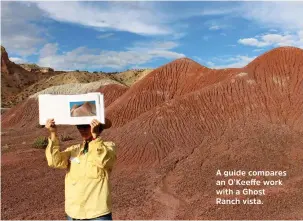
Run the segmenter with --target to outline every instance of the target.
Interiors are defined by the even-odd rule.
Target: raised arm
[[[57,136],[57,128],[55,124],[54,119],[49,119],[47,122],[45,127],[50,131],[50,136],[48,139],[48,145],[46,148],[45,152],[47,161],[49,166],[53,168],[57,168],[64,169],[68,167],[69,160],[71,153],[71,152],[74,147],[75,146],[72,146],[61,152],[60,149],[60,144],[59,140]]]
[[[102,126],[100,122],[97,120],[93,120],[91,123],[91,132],[94,139],[96,139],[91,142],[92,147],[92,151],[94,155],[95,159],[95,163],[98,167],[106,170],[110,173],[112,169],[114,164],[115,163],[117,158],[116,153],[116,147],[114,143],[112,142],[103,142],[99,136],[102,130]]]

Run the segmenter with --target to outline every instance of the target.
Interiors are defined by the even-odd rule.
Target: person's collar
[[[91,137],[87,139],[83,139],[83,144],[92,142],[93,141],[97,141],[101,139],[101,138],[102,137],[98,136],[95,138],[94,139],[92,135]]]
[[[100,140],[102,145],[103,143],[103,141],[100,136],[98,136],[94,139],[92,136],[91,138],[86,140],[84,139],[80,149],[80,154],[83,154],[84,148],[87,141],[88,144],[96,142],[100,142]]]

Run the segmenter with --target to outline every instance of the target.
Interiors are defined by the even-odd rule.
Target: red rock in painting
[[[94,116],[96,115],[96,105],[90,102],[85,102],[81,105],[74,105],[71,110],[71,116],[74,117],[92,116]]]

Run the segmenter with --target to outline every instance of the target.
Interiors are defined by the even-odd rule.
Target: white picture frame
[[[39,108],[39,124],[45,126],[47,119],[54,119],[57,125],[77,125],[90,124],[93,119],[97,119],[103,124],[105,124],[104,95],[99,92],[82,94],[72,95],[63,95],[43,94],[38,96]],[[95,111],[90,112],[91,116],[72,116],[72,107],[79,107],[83,106],[83,103],[88,103],[90,106],[95,108]]]

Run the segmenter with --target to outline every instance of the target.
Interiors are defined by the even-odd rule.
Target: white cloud
[[[241,55],[237,55],[233,56],[231,55],[229,56],[225,56],[215,57],[209,60],[204,60],[197,56],[193,56],[193,59],[197,61],[202,65],[207,66],[205,67],[216,69],[235,68],[241,68],[245,66],[250,63],[250,62],[256,58],[256,56]]]
[[[250,62],[256,58],[256,56],[252,56],[242,55],[237,55],[233,57],[229,57],[225,56],[221,58],[214,58],[213,61],[209,61],[205,64],[209,65],[210,68],[218,69],[231,68],[240,68],[245,66],[250,63]]]
[[[244,45],[260,47],[273,46],[290,46],[303,47],[303,39],[302,35],[303,31],[300,31],[294,34],[266,34],[253,38],[249,38],[239,39],[238,42],[239,43]]]
[[[1,43],[6,49],[10,53],[19,55],[24,56],[30,55],[36,53],[39,46],[45,42],[43,34],[45,34],[45,29],[33,23],[33,21],[42,20],[42,15],[39,10],[33,5],[29,3],[11,2],[1,2]]]
[[[97,2],[77,1],[79,2],[69,1],[68,3],[62,2],[57,2],[39,1],[35,4],[50,18],[57,21],[71,23],[81,25],[103,31],[113,30],[120,31],[124,31],[141,35],[156,36],[162,36],[160,37],[170,36],[174,40],[182,38],[186,35],[186,29],[189,28],[188,24],[185,20],[190,17],[200,15],[200,10],[195,7],[172,7],[171,2],[143,1],[139,2],[137,1],[121,2],[109,1],[108,2],[102,1]],[[69,7],[65,7],[67,3]]]
[[[215,7],[217,8],[206,8],[201,11],[200,15],[203,16],[218,16],[222,15],[231,14],[238,11],[238,8],[236,7],[219,7],[221,8]]]
[[[300,33],[302,32],[303,28],[303,12],[302,14],[303,2],[259,2],[257,3],[246,3],[242,5],[242,10],[246,12],[242,14],[244,18],[252,20],[268,27],[269,28],[269,33],[261,35],[256,36],[252,38],[247,38],[239,39],[238,43],[245,45],[258,47],[260,48],[270,46],[278,47],[281,46],[293,46],[303,48],[303,38]]]
[[[238,43],[245,45],[260,47],[268,46],[268,43],[264,42],[261,42],[255,38],[246,38],[244,39],[240,39],[239,38]]]
[[[213,25],[209,27],[209,30],[218,30],[222,28],[218,25]]]
[[[9,57],[9,60],[15,63],[20,64],[28,62],[24,59],[19,57]]]
[[[274,29],[270,29],[269,32],[278,32],[278,30]]]
[[[193,58],[192,56],[193,60],[195,60],[200,62],[204,61],[198,56],[193,56]]]
[[[38,49],[47,43],[47,39],[55,37],[49,35],[48,25],[54,21],[70,23],[76,24],[92,28],[103,32],[108,30],[125,31],[142,35],[161,36],[162,40],[175,40],[180,39],[186,35],[186,30],[189,26],[185,23],[180,23],[180,19],[192,16],[192,10],[188,13],[182,9],[180,9],[183,13],[176,13],[171,8],[170,3],[144,2],[74,2],[70,1],[66,2],[28,1],[30,2],[1,2],[2,38],[1,44],[6,48],[9,53],[15,56],[28,56],[37,53]],[[111,37],[113,33],[101,34],[97,38],[101,38]],[[159,3],[163,6],[159,8]]]
[[[174,33],[172,36],[172,40],[179,40],[187,35],[186,33]]]
[[[225,29],[229,29],[232,28],[232,27],[225,18],[222,18],[218,19],[214,19],[208,20],[204,22],[205,26],[211,31],[216,31]]]
[[[227,20],[230,18],[242,18],[253,22],[269,30],[268,33],[261,36],[239,39],[238,43],[245,45],[258,47],[275,46],[291,46],[302,47],[303,45],[300,34],[303,29],[303,2],[283,2],[279,1],[275,2],[257,1],[259,2],[242,2],[235,4],[231,7],[227,5],[227,7],[222,6],[209,8],[204,9],[201,14],[203,16],[224,16],[223,18]]]
[[[95,69],[101,69],[106,67],[110,68],[119,69],[119,70],[127,67],[128,66],[138,66],[145,65],[146,63],[159,58],[170,59],[172,60],[186,56],[183,54],[172,51],[172,49],[176,48],[178,44],[174,42],[138,42],[132,47],[128,48],[124,51],[98,51],[89,49],[85,47],[80,47],[68,52],[61,54],[56,53],[57,48],[57,44],[49,44],[45,45],[45,47],[41,49],[41,56],[38,63],[41,66],[51,67],[58,70]]]
[[[263,49],[259,49],[261,48],[257,49],[252,50],[255,52],[259,52],[265,50]]]
[[[169,26],[165,25],[166,21],[161,19],[163,15],[155,10],[148,10],[153,8],[151,7],[144,7],[144,4],[140,5],[127,3],[119,3],[121,4],[101,2],[99,4],[84,2],[68,2],[68,7],[65,7],[65,2],[36,2],[37,6],[46,13],[51,18],[58,21],[78,24],[103,30],[111,29],[145,35],[165,35],[173,32]]]
[[[169,50],[177,47],[179,44],[175,42],[171,41],[162,42],[160,41],[156,41],[148,43],[145,42],[137,42],[133,44],[133,46],[128,48],[128,50],[139,51],[144,51],[156,49],[157,50]]]
[[[56,55],[56,53],[58,49],[57,46],[58,48],[58,44],[54,43],[48,43],[47,45],[46,43],[42,49],[40,49],[40,57],[49,57],[55,55]]]
[[[303,28],[303,15],[302,10],[303,6],[303,2],[296,1],[296,2],[279,1],[273,2],[260,1],[254,2],[246,2],[248,1],[235,4],[231,7],[228,3],[226,6],[217,6],[203,9],[200,15],[205,16],[221,16],[238,17],[247,19],[258,23],[266,26],[272,30],[270,31],[285,30],[289,30],[296,31]]]
[[[111,33],[104,33],[106,34],[102,34],[96,37],[99,39],[103,39],[111,37],[115,34]]]
[[[299,29],[303,29],[303,15],[302,10],[303,6],[303,2],[283,2],[249,2],[243,3],[238,12],[242,12],[241,16],[247,19],[252,20],[267,26],[272,29],[287,30],[297,31]]]
[[[220,15],[223,19],[211,21],[205,25],[212,30],[226,29],[229,21],[227,17],[248,19],[263,27],[268,27],[269,32],[260,36],[249,36],[239,39],[238,43],[259,48],[270,46],[277,46],[290,45],[302,47],[303,31],[303,15],[302,10],[303,2],[240,2],[230,7],[230,3],[226,3],[227,7],[220,3],[220,7],[214,3],[215,7],[202,9],[188,7],[172,7],[171,3],[161,3],[161,7],[155,2],[70,2],[66,3],[58,2],[40,2],[2,2],[1,14],[2,20],[2,43],[9,53],[13,53],[13,57],[23,57],[36,53],[38,48],[46,43],[44,35],[47,34],[44,29],[37,25],[37,21],[47,18],[53,20],[81,25],[103,31],[111,31],[106,34],[100,34],[97,38],[103,38],[110,37],[112,30],[125,31],[142,35],[158,36],[166,42],[153,42],[148,45],[138,43],[128,48],[124,51],[94,51],[81,47],[75,49],[64,54],[58,54],[56,44],[46,44],[41,51],[40,62],[54,64],[60,67],[68,67],[67,63],[79,67],[87,67],[85,60],[90,64],[97,66],[120,67],[134,64],[136,59],[143,64],[155,58],[164,58],[173,59],[184,55],[173,50],[177,47],[176,43],[169,41],[183,38],[186,34],[185,30],[189,27],[184,23],[186,19],[195,15],[210,16]],[[237,63],[246,61],[239,58],[230,62]],[[209,40],[210,36],[201,36],[204,41]],[[52,54],[55,60],[50,59]]]
[[[209,61],[205,63],[209,66],[207,67],[214,67],[215,65],[216,64],[210,61]]]
[[[288,35],[272,34],[268,34],[263,36],[262,35],[261,39],[269,44],[277,44],[279,46],[296,45],[296,42],[300,40],[299,38],[298,40],[296,35]]]

